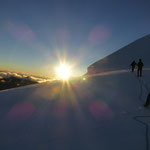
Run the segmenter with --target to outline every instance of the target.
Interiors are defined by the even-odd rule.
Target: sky
[[[87,67],[96,61],[112,53],[131,42],[148,34],[150,34],[150,0],[74,0],[0,0],[0,70],[8,70],[29,73],[38,75],[49,76],[49,77],[54,75],[56,66],[65,59],[68,64],[73,66],[73,75],[81,75],[86,73]]]

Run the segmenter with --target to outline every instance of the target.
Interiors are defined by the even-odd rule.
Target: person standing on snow
[[[139,62],[137,64],[138,68],[137,71],[137,75],[138,77],[142,77],[142,69],[144,65],[141,59],[139,59]]]
[[[130,64],[132,72],[134,72],[135,66],[136,66],[136,62],[134,61]]]

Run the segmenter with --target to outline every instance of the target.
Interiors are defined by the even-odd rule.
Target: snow
[[[147,35],[135,41],[124,47],[112,54],[96,62],[88,67],[88,74],[95,73],[99,73],[104,72],[117,70],[130,68],[129,67],[129,66],[134,59],[137,63],[140,58],[142,59],[144,63],[144,67],[146,67],[146,68],[150,66],[149,55],[150,57],[150,35]]]
[[[84,80],[80,79],[69,82],[71,83],[66,84],[57,81],[21,88],[0,92],[0,144],[0,149],[31,150],[35,149],[54,150],[77,150],[75,149],[84,150],[97,150],[101,149],[106,150],[117,150],[121,149],[124,150],[137,150],[146,149],[146,144],[145,127],[133,118],[137,116],[149,115],[150,109],[142,107],[148,92],[144,86],[144,83],[141,89],[140,82],[145,83],[148,87],[150,84],[149,77],[150,71],[145,70],[141,79],[137,78],[135,73],[132,73],[126,70],[126,72],[119,71],[114,74],[101,75],[88,77]],[[143,121],[149,125],[150,123],[150,118],[137,118]],[[142,94],[141,98],[138,97]]]
[[[50,82],[7,90],[0,92],[0,149],[7,150],[78,150],[148,150],[150,134],[149,132],[150,118],[150,108],[144,108],[143,106],[150,89],[150,78],[149,50],[150,36],[147,36],[129,45],[117,52],[94,64],[94,67],[98,72],[89,73],[85,76],[65,83],[60,81],[56,81]],[[136,71],[132,74],[128,69],[131,59],[139,59],[140,55],[142,56],[145,67],[142,78],[137,78]]]

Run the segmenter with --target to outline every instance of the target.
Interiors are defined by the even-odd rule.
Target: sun
[[[58,78],[64,80],[68,80],[71,75],[71,67],[65,64],[61,64],[57,69],[57,74]]]

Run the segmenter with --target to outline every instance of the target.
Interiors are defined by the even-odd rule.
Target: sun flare
[[[71,75],[71,67],[65,64],[61,64],[57,69],[57,74],[58,78],[64,80],[68,80]]]

